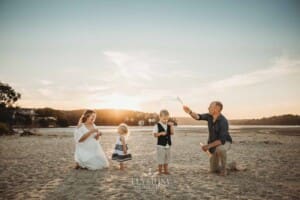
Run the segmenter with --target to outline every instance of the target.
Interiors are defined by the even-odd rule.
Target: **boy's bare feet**
[[[162,173],[162,165],[159,165],[158,168],[158,175],[161,175]]]
[[[163,169],[164,173],[164,174],[168,175],[169,174],[168,169],[168,164],[164,164],[163,166],[164,170]]]
[[[162,170],[158,170],[157,173],[158,175],[162,175],[163,174]]]
[[[226,170],[221,170],[219,174],[218,172],[218,175],[223,176],[227,176],[227,170],[225,169]]]

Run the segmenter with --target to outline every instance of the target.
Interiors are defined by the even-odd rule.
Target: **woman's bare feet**
[[[87,168],[85,167],[80,166],[77,162],[74,167],[74,169],[79,170],[77,169],[82,169],[87,170]]]
[[[81,166],[77,163],[76,163],[74,168],[77,170],[77,169],[81,169]]]
[[[232,171],[243,171],[247,170],[247,167],[242,165],[238,165],[237,162],[233,161],[235,162],[232,162],[228,164],[228,168]]]

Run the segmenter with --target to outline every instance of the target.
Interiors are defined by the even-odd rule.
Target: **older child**
[[[172,122],[168,122],[169,118],[169,112],[166,110],[161,110],[160,113],[160,121],[154,126],[153,133],[155,138],[156,136],[157,140],[157,156],[158,168],[159,174],[162,174],[162,167],[164,170],[164,174],[169,174],[168,169],[168,165],[170,161],[171,155],[171,147],[172,143],[171,141],[171,137],[174,133],[174,127]]]

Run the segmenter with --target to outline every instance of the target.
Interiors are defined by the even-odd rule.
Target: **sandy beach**
[[[209,166],[207,154],[200,151],[199,142],[205,143],[207,139],[207,131],[205,127],[177,127],[172,146],[172,161],[170,165],[170,175],[155,175],[156,167],[156,140],[151,133],[151,127],[148,128],[133,128],[128,142],[130,151],[133,156],[133,160],[128,162],[126,171],[122,172],[117,169],[117,163],[110,161],[109,169],[93,171],[83,170],[75,170],[73,157],[74,147],[72,128],[62,129],[37,129],[41,136],[21,137],[17,135],[13,136],[4,136],[0,138],[0,199],[298,199],[300,194],[300,160],[299,156],[300,150],[300,128],[285,128],[235,127],[230,130],[234,141],[232,148],[228,153],[229,161],[235,161],[247,167],[247,171],[232,172],[226,177],[221,177],[208,172]],[[103,135],[100,142],[109,159],[112,153],[116,135],[113,130],[103,128]]]

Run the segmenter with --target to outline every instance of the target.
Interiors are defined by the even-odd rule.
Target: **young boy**
[[[169,118],[169,112],[166,110],[161,110],[160,113],[160,120],[154,127],[153,131],[154,137],[157,137],[157,157],[159,174],[162,174],[162,167],[164,170],[164,174],[169,174],[168,169],[168,163],[170,162],[171,150],[170,148],[172,144],[171,141],[171,137],[174,133],[174,127],[172,122],[168,122]]]

